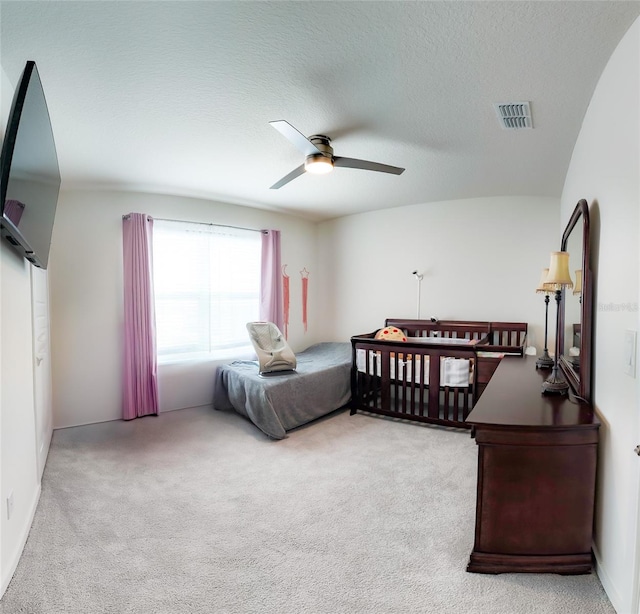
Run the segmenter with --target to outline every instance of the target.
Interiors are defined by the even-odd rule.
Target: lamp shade
[[[549,269],[545,268],[542,272],[540,280],[537,288],[536,289],[536,293],[543,293],[548,294],[551,290],[544,286],[547,280]]]
[[[569,271],[569,252],[551,252],[551,258],[548,276],[544,284],[550,291],[561,290],[565,288],[572,288],[573,286]]]
[[[573,291],[573,295],[577,295],[582,293],[582,270],[577,270],[575,271],[576,275],[576,282]]]

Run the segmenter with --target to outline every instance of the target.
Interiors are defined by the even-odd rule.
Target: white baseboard
[[[41,492],[41,485],[38,483],[29,511],[28,517],[22,528],[20,539],[17,546],[11,555],[6,568],[3,565],[0,587],[0,598],[3,596],[15,572],[19,562],[30,531],[35,515]]]
[[[596,572],[607,595],[617,613],[618,614],[632,614],[629,610],[629,606],[625,604],[623,599],[607,572],[606,568],[602,563],[602,559],[598,550],[594,543],[592,547],[596,563]]]

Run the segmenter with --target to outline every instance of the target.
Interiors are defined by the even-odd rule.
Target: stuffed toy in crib
[[[403,332],[403,331],[393,326],[389,326],[381,329],[376,333],[375,338],[377,340],[389,340],[406,342],[407,338]]]

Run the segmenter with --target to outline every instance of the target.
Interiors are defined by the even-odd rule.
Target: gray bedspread
[[[331,412],[345,405],[350,399],[351,343],[318,343],[297,354],[297,368],[295,372],[286,372],[265,376],[259,376],[257,361],[238,361],[217,368],[213,407],[220,410],[233,409],[250,420],[267,435],[275,439],[284,439],[287,431]]]

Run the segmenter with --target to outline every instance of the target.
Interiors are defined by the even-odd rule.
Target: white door
[[[637,520],[634,558],[633,579],[631,613],[640,614],[640,411],[638,411],[636,438],[635,444],[637,445],[634,451],[637,455],[634,460],[638,499],[637,506],[637,512],[638,516]],[[637,398],[640,399],[640,377],[638,377],[636,382],[637,390]],[[638,364],[638,355],[640,348],[636,348],[636,364]],[[638,328],[640,331],[640,314],[638,317]]]
[[[635,555],[635,568],[633,576],[634,580],[633,593],[632,597],[633,601],[632,606],[632,611],[640,614],[640,479],[638,479],[638,501],[637,508],[638,514],[636,534]],[[640,463],[640,428],[639,431],[638,444],[634,451],[638,456],[636,460],[639,465]],[[638,475],[640,475],[640,471],[636,471]]]
[[[37,462],[40,480],[44,469],[52,435],[52,390],[51,379],[49,303],[47,272],[32,265],[31,271],[32,305],[34,392]]]
[[[635,443],[637,446],[634,451],[637,455],[634,460],[638,499],[637,506],[637,512],[638,516],[637,520],[634,559],[633,579],[631,611],[640,614],[640,411],[637,411],[637,422],[636,439]],[[636,376],[636,389],[637,399],[640,400],[640,377]],[[636,366],[640,361],[640,347],[636,347]],[[637,330],[640,330],[640,311],[637,317]],[[640,410],[640,406],[636,409]]]

